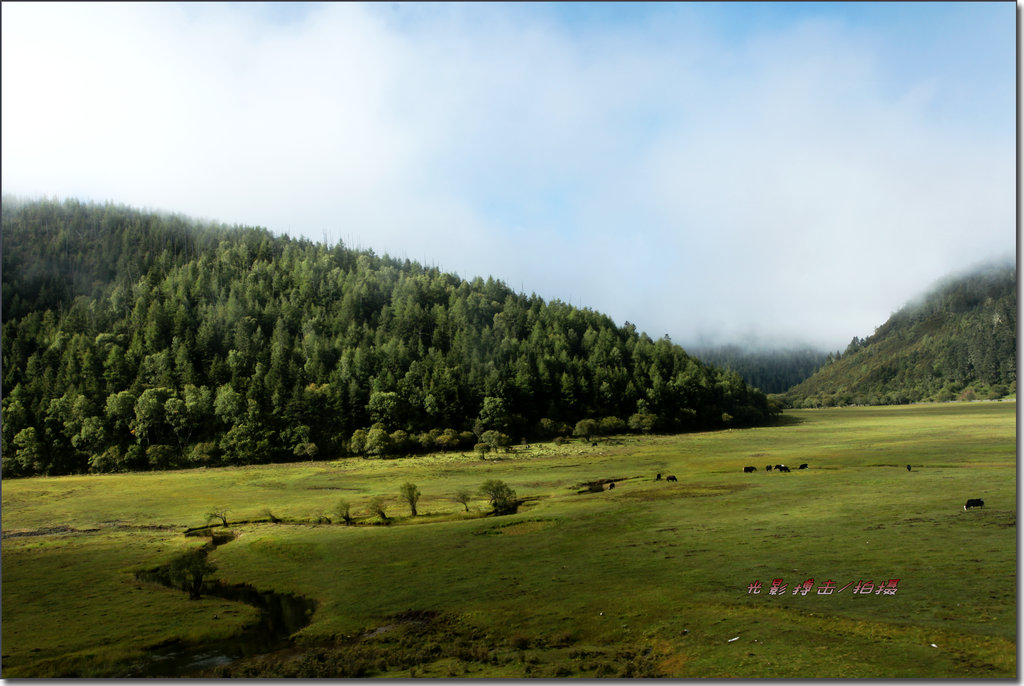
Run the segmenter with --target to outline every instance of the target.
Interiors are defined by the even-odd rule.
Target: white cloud
[[[284,8],[240,5],[61,5],[3,4],[3,191],[111,200],[352,243],[453,270],[465,277],[493,274],[513,287],[597,309],[659,335],[690,341],[702,334],[737,337],[753,331],[773,338],[804,338],[834,347],[867,333],[906,300],[943,274],[1014,246],[1014,162],[1011,136],[942,113],[959,84],[941,69],[902,80],[894,76],[893,49],[877,36],[833,19],[795,19],[732,37],[700,8],[686,7],[621,27],[600,23],[585,27],[553,19],[547,6],[464,6],[312,5],[283,23]]]

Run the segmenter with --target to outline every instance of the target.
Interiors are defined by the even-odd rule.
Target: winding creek
[[[217,580],[203,582],[202,594],[253,605],[260,611],[259,622],[233,637],[206,642],[198,645],[179,643],[151,649],[144,658],[131,665],[121,677],[159,677],[170,678],[192,675],[242,658],[269,653],[289,647],[292,643],[291,636],[309,623],[316,606],[315,600],[300,596],[258,590],[247,584],[225,584]],[[179,588],[171,580],[168,565],[138,573],[136,577],[141,581],[160,584],[172,588]],[[212,538],[208,551],[233,540],[233,537]]]

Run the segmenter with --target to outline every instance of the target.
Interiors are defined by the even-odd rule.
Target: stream
[[[245,603],[256,607],[260,612],[258,623],[245,629],[242,633],[225,639],[213,640],[198,645],[192,644],[176,643],[151,649],[144,658],[131,665],[121,677],[158,677],[169,678],[193,675],[198,672],[227,664],[244,657],[265,654],[289,647],[292,643],[291,636],[309,623],[316,604],[314,600],[299,596],[258,590],[246,584],[225,584],[217,580],[204,581],[202,591],[204,595]],[[137,573],[137,578],[141,581],[156,583],[172,588],[179,588],[169,579],[168,566]],[[234,538],[213,539],[212,549]]]

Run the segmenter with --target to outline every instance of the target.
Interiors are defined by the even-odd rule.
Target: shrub
[[[382,521],[389,521],[386,512],[386,502],[381,497],[375,497],[369,502],[368,507],[371,513],[379,516]]]
[[[349,443],[349,449],[352,454],[362,454],[365,452],[367,436],[367,432],[363,429],[358,429],[353,433]]]
[[[146,450],[146,456],[150,467],[154,469],[166,469],[172,466],[176,466],[177,451],[169,445],[150,445]]]
[[[589,440],[591,436],[596,435],[599,431],[599,423],[593,419],[583,419],[576,423],[573,435]]]
[[[449,428],[440,433],[436,438],[435,441],[438,448],[443,451],[449,451],[458,450],[460,443],[460,438],[458,433],[453,429]]]
[[[602,434],[607,435],[620,434],[625,432],[627,427],[626,422],[614,416],[609,416],[600,420],[600,430]]]
[[[187,458],[188,462],[193,466],[211,465],[217,463],[219,454],[216,442],[200,442],[192,446]]]
[[[628,423],[629,429],[635,432],[650,433],[654,430],[657,422],[657,416],[653,414],[639,412],[634,414],[629,418]]]
[[[493,450],[511,445],[511,438],[507,435],[496,430],[488,430],[483,433],[481,437],[481,442],[485,443],[490,446]]]
[[[93,455],[89,458],[90,472],[111,472],[118,471],[121,467],[124,461],[124,454],[120,447],[121,446],[113,445],[106,448],[102,453]]]
[[[403,430],[399,429],[390,434],[390,444],[388,452],[394,454],[408,453],[411,449],[412,443],[407,432]]]
[[[480,487],[480,494],[489,498],[494,514],[508,514],[515,513],[519,504],[517,500],[515,491],[502,481],[498,480],[488,480]]]

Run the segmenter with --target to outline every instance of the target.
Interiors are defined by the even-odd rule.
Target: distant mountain
[[[794,408],[854,404],[899,404],[923,401],[940,401],[997,398],[1016,393],[1016,314],[1017,310],[1016,265],[1010,263],[946,279],[921,300],[905,306],[866,339],[855,338],[842,354],[830,355],[825,365],[809,378],[788,391],[785,397]]]
[[[625,432],[675,431],[746,426],[770,421],[779,407],[732,372],[708,366],[665,338],[656,340],[595,311],[516,292],[492,278],[466,280],[413,262],[273,234],[260,228],[214,225],[112,205],[3,201],[2,476],[177,468],[346,456],[402,456],[415,451],[498,448],[523,439]]]
[[[766,393],[778,394],[786,391],[809,377],[827,361],[827,352],[807,347],[771,349],[749,349],[739,345],[722,345],[710,347],[689,347],[688,352],[712,365],[735,371],[743,378],[746,383]]]

